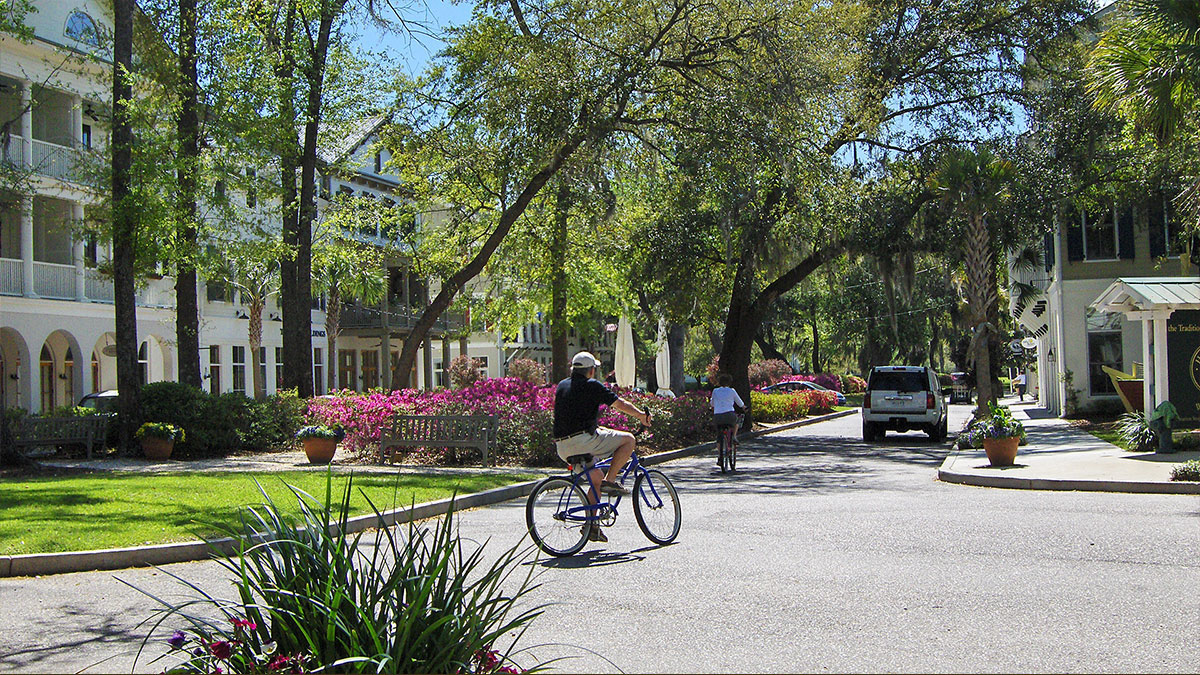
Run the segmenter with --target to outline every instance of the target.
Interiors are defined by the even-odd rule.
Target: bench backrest
[[[31,417],[20,420],[13,429],[13,440],[19,443],[28,443],[39,440],[52,441],[86,441],[100,433],[109,420],[109,415],[93,415],[95,416],[65,417]]]
[[[407,439],[436,441],[441,440],[455,440],[489,442],[494,440],[498,420],[492,416],[433,416],[396,414],[393,419],[393,432],[396,436]]]

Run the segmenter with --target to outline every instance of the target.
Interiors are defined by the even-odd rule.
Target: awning
[[[1099,311],[1128,313],[1133,312],[1190,309],[1200,309],[1200,277],[1147,277],[1143,278],[1118,278],[1090,305]]]

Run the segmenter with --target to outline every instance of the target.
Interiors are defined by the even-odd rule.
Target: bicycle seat
[[[589,454],[582,454],[569,456],[565,459],[573,471],[579,471],[583,469],[590,468],[595,464],[593,455]]]

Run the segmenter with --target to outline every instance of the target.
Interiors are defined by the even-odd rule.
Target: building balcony
[[[32,261],[32,288],[26,293],[23,260],[0,257],[0,295],[11,296],[27,296],[45,299],[110,304],[114,302],[114,288],[112,279],[92,268],[83,268],[81,277],[79,268],[73,265]],[[164,293],[154,293],[150,286],[137,290],[135,300],[139,307],[170,307],[174,305],[173,297]],[[164,281],[169,287],[174,282]]]
[[[84,155],[80,150],[67,146],[35,139],[31,140],[31,153],[26,153],[23,148],[27,140],[17,136],[12,136],[8,150],[4,155],[2,161],[13,168],[30,171],[35,174],[79,185],[92,186],[96,182],[81,169],[80,162]]]
[[[392,331],[406,332],[414,327],[419,319],[418,315],[400,308],[393,308],[385,313],[379,307],[362,307],[351,305],[342,306],[340,317],[340,329],[371,332],[386,328]],[[465,327],[465,318],[461,313],[444,312],[434,324],[432,331],[437,334],[461,332]]]

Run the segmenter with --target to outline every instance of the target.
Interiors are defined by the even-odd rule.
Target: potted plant
[[[986,416],[977,419],[971,425],[967,433],[970,444],[975,447],[982,443],[991,466],[1013,466],[1018,448],[1025,436],[1025,431],[1021,422],[1015,419],[1008,407],[992,403]]]
[[[164,460],[170,457],[175,442],[185,440],[185,433],[182,428],[165,422],[146,422],[138,429],[135,435],[140,441],[145,457],[152,460]]]
[[[317,424],[303,427],[296,433],[296,438],[301,441],[309,462],[313,464],[327,464],[331,462],[338,444],[345,435],[344,431],[339,425],[331,426]]]

